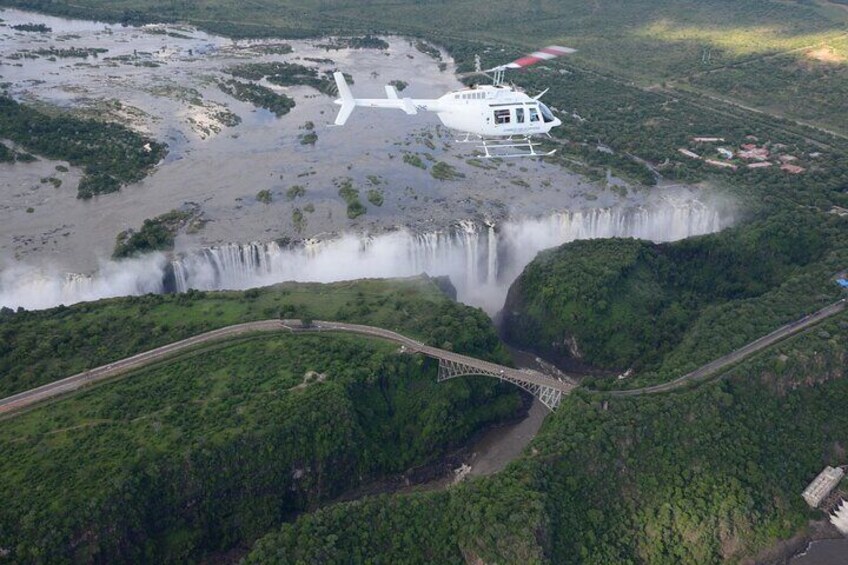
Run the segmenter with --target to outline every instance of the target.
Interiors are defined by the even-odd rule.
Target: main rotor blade
[[[488,72],[499,70],[523,68],[537,63],[543,61],[553,59],[558,57],[576,52],[576,49],[567,47],[552,45],[539,50],[516,60],[510,63],[489,69]]]

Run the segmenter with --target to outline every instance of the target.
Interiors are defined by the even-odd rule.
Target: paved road
[[[808,328],[846,309],[846,300],[842,299],[812,314],[788,324],[752,342],[689,373],[677,379],[661,384],[642,388],[623,391],[612,391],[608,393],[613,396],[622,397],[667,392],[707,378],[737,362],[792,335]]]
[[[204,333],[65,378],[0,400],[0,416],[18,411],[39,402],[59,396],[162,360],[195,347],[252,333],[286,331],[295,333],[346,332],[388,340],[400,344],[409,352],[418,352],[433,358],[466,365],[488,373],[498,374],[528,383],[548,387],[567,394],[577,387],[575,383],[527,369],[515,369],[426,345],[396,332],[376,327],[336,322],[318,321],[305,328],[299,320],[265,320],[234,325]],[[847,300],[843,299],[813,314],[789,324],[693,371],[675,380],[658,385],[638,389],[608,392],[613,396],[624,397],[667,392],[704,379],[752,354],[845,310]]]
[[[162,360],[195,347],[252,333],[289,331],[298,333],[307,332],[346,332],[389,340],[401,344],[411,352],[418,352],[433,358],[465,364],[480,370],[496,373],[526,382],[545,386],[568,393],[577,385],[534,371],[507,367],[429,346],[395,332],[375,327],[335,322],[317,321],[307,328],[302,327],[300,320],[264,320],[225,327],[195,336],[95,368],[0,400],[0,415],[12,413],[42,401],[75,391],[85,386],[114,377]]]

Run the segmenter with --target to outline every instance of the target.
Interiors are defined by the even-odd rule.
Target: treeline
[[[846,464],[841,446],[848,440],[848,412],[834,409],[848,393],[846,342],[848,338],[848,317],[826,325],[827,337],[811,333],[781,344],[777,350],[741,365],[729,380],[705,385],[689,392],[617,400],[582,393],[572,394],[550,418],[526,453],[498,475],[471,481],[444,492],[375,498],[329,507],[305,516],[258,541],[246,562],[383,562],[395,561],[462,563],[478,559],[487,562],[714,564],[752,559],[777,541],[793,536],[813,516],[799,494],[825,464]]]
[[[68,161],[72,165],[82,167],[85,174],[78,185],[78,198],[88,199],[95,195],[119,190],[123,185],[139,181],[147,175],[152,167],[166,155],[166,146],[117,124],[76,118],[68,115],[49,116],[30,107],[20,104],[8,96],[0,95],[0,137],[11,140],[34,153],[48,158]]]

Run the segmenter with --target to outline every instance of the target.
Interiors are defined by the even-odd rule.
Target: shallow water
[[[789,561],[790,565],[848,565],[848,539],[844,538],[840,539],[832,539],[820,540],[812,542],[805,552],[793,558]]]

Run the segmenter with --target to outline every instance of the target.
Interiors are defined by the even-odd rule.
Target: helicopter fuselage
[[[417,100],[412,100],[417,109],[434,111],[445,126],[457,130],[486,137],[517,136],[524,136],[536,134],[545,134],[562,123],[544,104],[522,92],[506,86],[483,85],[449,93],[436,100],[431,109],[425,101],[419,105]]]
[[[448,93],[437,99],[422,99],[400,98],[393,86],[386,86],[387,98],[371,99],[359,99],[353,97],[341,73],[337,71],[334,75],[341,97],[335,102],[342,107],[335,121],[336,125],[344,125],[355,107],[397,109],[411,115],[424,111],[436,113],[442,123],[449,128],[482,137],[493,137],[530,136],[536,134],[545,134],[562,123],[542,102],[515,88],[504,85],[482,85]]]

